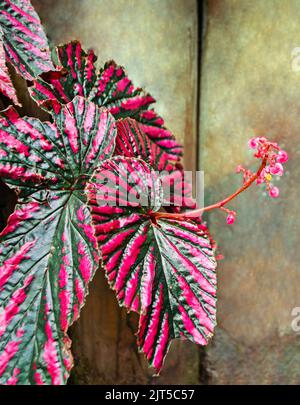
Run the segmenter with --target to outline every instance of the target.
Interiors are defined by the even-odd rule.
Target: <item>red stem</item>
[[[215,209],[220,209],[236,197],[241,193],[251,186],[251,185],[260,175],[262,171],[266,166],[268,159],[268,155],[266,150],[266,154],[263,159],[261,165],[256,173],[251,176],[241,187],[232,194],[226,198],[214,204],[201,208],[180,214],[173,213],[159,212],[155,212],[151,214],[155,219],[162,218],[178,219],[179,220],[189,218],[199,217],[203,212],[209,211]]]

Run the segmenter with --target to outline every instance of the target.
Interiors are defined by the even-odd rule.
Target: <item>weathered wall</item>
[[[247,151],[247,139],[254,134],[266,134],[281,143],[289,152],[288,173],[280,183],[281,197],[276,201],[265,198],[259,189],[248,190],[230,206],[238,211],[238,222],[232,227],[226,226],[224,215],[216,212],[209,215],[210,225],[225,257],[218,267],[219,292],[218,313],[218,325],[215,338],[205,351],[201,350],[202,361],[200,371],[201,382],[211,384],[300,383],[300,339],[291,328],[291,309],[300,305],[300,282],[298,238],[299,152],[300,72],[293,71],[291,60],[292,48],[300,46],[300,2],[296,0],[208,0],[202,58],[200,144],[200,163],[206,177],[206,202],[211,203],[235,190],[240,184],[240,178],[234,172],[236,165],[244,162],[251,164],[251,155]],[[166,123],[184,143],[186,148],[186,168],[196,168],[197,24],[196,0],[32,0],[45,24],[52,43],[60,43],[76,38],[80,39],[86,48],[94,47],[101,63],[112,58],[125,66],[136,84],[147,88],[158,100],[158,110],[166,119]],[[137,320],[118,308],[112,293],[99,272],[91,288],[91,293],[79,322],[73,329],[74,350],[78,364],[73,374],[73,383],[198,383],[199,375],[198,349],[187,342],[175,343],[161,377],[152,378],[142,357],[137,353],[133,333]]]
[[[52,44],[58,44],[74,39],[79,39],[85,48],[95,48],[99,64],[112,59],[125,66],[135,84],[144,87],[158,100],[157,109],[165,119],[167,125],[185,145],[186,153],[186,165],[189,170],[195,169],[196,159],[196,141],[197,49],[197,0],[34,0],[33,3],[40,15]],[[174,344],[161,377],[153,379],[142,356],[137,353],[135,339],[132,333],[136,331],[136,318],[127,316],[124,310],[118,308],[114,295],[109,289],[103,275],[99,273],[91,288],[91,292],[81,318],[72,330],[73,346],[77,364],[73,374],[73,383],[195,383],[198,379],[198,350],[192,343],[180,342]]]
[[[263,134],[277,141],[288,150],[290,157],[287,167],[287,174],[278,185],[281,191],[281,197],[275,201],[263,195],[260,189],[251,189],[239,197],[230,207],[238,211],[238,222],[232,227],[227,226],[223,213],[211,213],[209,217],[211,227],[225,257],[218,267],[218,326],[216,336],[206,352],[206,381],[213,384],[234,383],[254,384],[271,383],[300,384],[300,338],[291,328],[291,309],[300,305],[299,192],[300,72],[292,71],[291,50],[300,45],[300,2],[296,0],[208,0],[206,27],[202,59],[200,144],[201,148],[200,162],[206,176],[206,203],[212,203],[229,194],[239,186],[241,179],[234,172],[237,164],[251,163],[251,155],[247,151],[247,139],[254,134]]]

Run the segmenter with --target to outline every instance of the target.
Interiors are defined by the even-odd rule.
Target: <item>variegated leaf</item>
[[[3,39],[4,47],[7,59],[25,79],[31,80],[36,77],[42,72],[46,72],[54,68],[52,63],[47,39],[42,27],[40,19],[32,6],[29,0],[0,0],[0,26],[3,32]]]
[[[25,117],[21,118],[12,106],[2,113],[0,117],[0,175],[6,182],[18,188],[22,195],[30,194],[38,190],[47,188],[60,190],[66,188],[70,189],[75,186],[80,188],[82,183],[90,176],[100,160],[112,155],[115,147],[115,138],[116,134],[115,121],[111,114],[106,110],[99,109],[94,103],[87,101],[81,97],[76,97],[73,101],[63,106],[57,103],[52,113],[55,123],[43,122],[34,118]]]
[[[118,155],[126,157],[134,157],[143,159],[147,162],[155,169],[159,171],[172,171],[174,166],[169,160],[168,154],[158,145],[145,135],[142,129],[142,125],[137,121],[130,118],[117,120],[117,132],[116,145],[114,155]]]
[[[165,151],[168,155],[169,159],[176,160],[181,156],[182,150],[181,146],[177,143],[171,132],[165,128],[163,119],[157,115],[155,111],[149,108],[151,104],[156,100],[148,94],[144,93],[141,88],[135,88],[130,80],[126,75],[123,68],[117,65],[113,61],[106,63],[104,67],[96,73],[94,63],[96,58],[92,50],[87,53],[83,51],[79,42],[74,41],[63,46],[57,48],[57,55],[58,63],[57,68],[61,73],[55,72],[45,75],[34,82],[31,92],[32,97],[41,105],[45,106],[44,102],[50,99],[54,99],[64,103],[72,100],[75,95],[79,95],[87,97],[98,105],[107,107],[116,119],[130,117],[140,122],[144,133]]]
[[[90,222],[90,214],[80,193],[52,191],[48,193],[38,193],[26,204],[17,205],[15,212],[9,219],[7,226],[1,234],[0,301],[0,383],[5,384],[64,384],[68,377],[72,363],[72,357],[70,351],[70,341],[66,333],[69,326],[76,320],[83,305],[89,282],[97,269],[98,258],[93,232]],[[44,199],[44,203],[35,201],[34,197]]]
[[[204,346],[212,334],[215,325],[216,287],[216,262],[210,241],[200,224],[192,221],[181,221],[162,219],[156,220],[152,212],[159,210],[163,200],[163,192],[160,180],[147,163],[139,159],[116,157],[103,163],[88,186],[89,201],[98,242],[109,283],[116,293],[119,303],[127,308],[141,313],[138,335],[138,345],[145,354],[149,362],[159,373],[172,338],[186,338]]]
[[[98,266],[98,249],[84,190],[85,184],[100,161],[112,156],[116,133],[114,118],[106,111],[101,110],[94,104],[77,96],[72,102],[63,106],[56,104],[53,114],[54,123],[44,123],[32,118],[20,118],[12,108],[8,109],[0,120],[0,175],[8,184],[18,188],[21,198],[0,238],[0,384],[62,384],[66,382],[72,363],[69,350],[70,342],[66,334],[69,327],[78,316],[88,290],[88,285]]]
[[[184,208],[194,209],[196,204],[192,196],[192,186],[187,176],[182,167],[179,163],[170,162],[168,155],[162,148],[145,135],[139,122],[130,118],[117,120],[117,131],[116,146],[114,156],[120,155],[120,156],[140,158],[149,163],[151,167],[159,172],[159,176],[161,180],[164,193],[164,197],[163,202],[165,209],[178,212]]]
[[[0,92],[10,99],[15,103],[13,104],[19,104],[16,93],[16,91],[10,78],[7,66],[6,67],[5,52],[3,46],[3,33],[1,27],[0,28]]]

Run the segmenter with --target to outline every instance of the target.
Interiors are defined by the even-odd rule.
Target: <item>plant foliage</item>
[[[83,190],[87,179],[101,160],[108,158],[113,154],[116,131],[114,118],[107,112],[81,97],[76,97],[73,101],[63,106],[56,104],[56,112],[52,112],[54,123],[42,122],[34,118],[20,118],[14,109],[10,108],[3,113],[0,122],[0,151],[1,155],[0,174],[4,181],[18,190],[19,202],[1,235],[0,272],[0,382],[7,385],[14,375],[14,381],[20,384],[60,384],[66,382],[72,363],[69,347],[70,343],[66,333],[68,328],[78,316],[88,290],[88,285],[98,266],[98,252],[90,215]]]
[[[7,69],[5,65],[5,59],[13,65],[19,74],[26,79],[31,80],[43,72],[47,72],[53,68],[47,39],[38,16],[31,4],[29,0],[2,0],[0,3],[0,90],[4,95],[8,97],[16,104],[18,103],[15,91],[9,77]]]
[[[262,137],[251,138],[249,146],[255,150],[254,157],[263,160],[256,174],[240,166],[237,171],[243,174],[243,185],[232,195],[219,202],[203,208],[197,207],[181,163],[182,147],[152,107],[155,99],[140,88],[135,87],[121,66],[110,60],[98,72],[95,67],[96,57],[92,50],[85,52],[77,40],[56,48],[56,62],[52,64],[48,43],[39,18],[28,0],[2,0],[0,4],[0,91],[17,105],[17,97],[5,62],[10,62],[21,76],[30,81],[30,95],[40,107],[50,113],[50,121],[42,122],[36,118],[23,117],[11,106],[0,113],[0,178],[17,193],[18,201],[14,211],[0,235],[0,384],[65,384],[73,364],[68,328],[78,318],[88,292],[89,284],[98,268],[103,268],[120,305],[140,314],[136,344],[159,374],[172,339],[188,339],[197,344],[206,345],[216,325],[216,271],[215,244],[201,216],[204,211],[219,209],[227,213],[227,224],[233,224],[237,213],[224,206],[255,182],[264,185],[272,198],[278,197],[280,191],[272,183],[272,176],[281,176],[288,156],[277,144]]]

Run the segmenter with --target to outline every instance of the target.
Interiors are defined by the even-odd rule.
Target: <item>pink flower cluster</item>
[[[248,143],[249,147],[256,150],[254,157],[261,159],[265,162],[263,169],[259,172],[256,181],[257,184],[265,183],[267,190],[269,194],[272,198],[277,198],[279,195],[279,189],[271,183],[273,176],[283,176],[284,170],[282,164],[288,161],[288,156],[287,152],[281,149],[277,143],[268,141],[265,137],[256,137],[250,139]],[[241,168],[238,168],[244,172],[244,182],[246,177],[251,176],[250,172]]]
[[[282,176],[284,172],[283,164],[288,161],[288,156],[287,152],[281,149],[277,143],[268,141],[265,137],[254,137],[249,140],[248,144],[250,148],[255,150],[254,157],[255,157],[261,160],[261,165],[256,173],[239,165],[236,169],[236,173],[243,173],[243,186],[233,194],[219,204],[219,208],[227,213],[227,224],[232,225],[236,219],[236,212],[233,211],[223,206],[255,182],[257,185],[264,183],[270,196],[276,199],[279,195],[279,189],[275,186],[272,183],[273,176]]]

